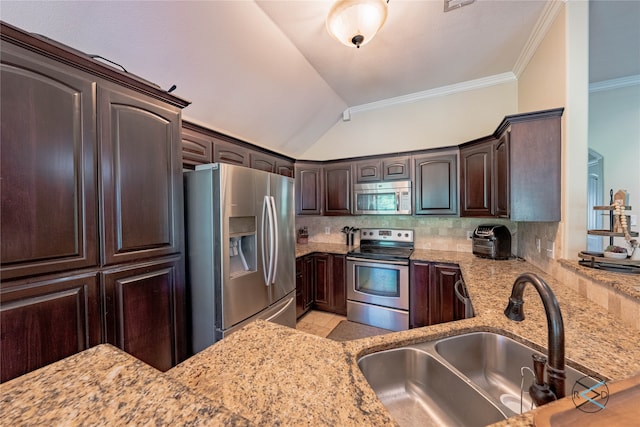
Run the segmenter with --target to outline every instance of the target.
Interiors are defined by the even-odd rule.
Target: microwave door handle
[[[400,209],[400,192],[396,192],[396,211],[399,211]]]

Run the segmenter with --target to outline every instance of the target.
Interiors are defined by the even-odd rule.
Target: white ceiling
[[[547,0],[477,0],[470,5],[444,14],[442,0],[390,0],[388,21],[373,41],[359,49],[345,47],[326,34],[324,19],[334,0],[180,1],[3,1],[0,10],[0,19],[25,30],[41,34],[90,54],[97,54],[121,64],[129,71],[166,88],[177,85],[176,94],[193,102],[183,113],[184,118],[264,147],[295,157],[301,155],[341,118],[347,108],[486,77],[512,72],[546,4]],[[618,50],[609,48],[614,41],[618,47],[627,36],[639,39],[640,1],[602,2],[593,9],[608,17],[598,21],[602,37],[598,44],[610,55]],[[624,60],[608,57],[601,62],[591,60],[592,76],[605,79],[640,73],[640,56],[627,55]],[[610,72],[612,62],[627,68],[621,72]],[[620,5],[613,14],[603,3]]]

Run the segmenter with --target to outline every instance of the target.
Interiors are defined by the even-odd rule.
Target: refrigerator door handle
[[[262,254],[262,261],[263,273],[264,279],[266,286],[269,286],[269,279],[270,269],[271,268],[267,269],[267,255],[266,251],[267,237],[267,224],[268,218],[267,214],[268,204],[268,196],[265,196],[263,202],[262,217],[261,224],[262,228],[261,232],[262,238],[261,250]]]
[[[272,253],[271,258],[273,260],[271,278],[271,283],[275,283],[276,278],[278,261],[279,251],[278,241],[279,231],[278,219],[275,198],[272,196],[270,196],[270,202],[272,210],[272,214],[271,218],[273,222],[273,227],[274,237],[271,242]]]
[[[273,281],[274,269],[274,238],[276,237],[274,234],[274,225],[273,210],[270,197],[265,195],[263,205],[263,242],[262,246],[263,260],[263,267],[266,286],[270,286]],[[268,255],[266,253],[266,247],[267,239],[269,244]],[[267,257],[268,259],[268,266],[267,263]]]

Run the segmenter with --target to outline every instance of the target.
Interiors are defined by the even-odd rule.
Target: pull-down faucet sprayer
[[[548,346],[547,381],[539,385],[537,380],[530,388],[530,394],[536,405],[540,406],[552,400],[559,399],[565,396],[565,380],[564,331],[563,320],[557,299],[546,282],[533,273],[523,273],[515,280],[509,302],[504,312],[507,317],[518,322],[525,319],[522,307],[524,303],[523,298],[524,289],[527,283],[531,283],[540,295],[546,313],[548,332]],[[534,358],[534,364],[540,363],[540,359]],[[552,395],[547,392],[547,386]]]

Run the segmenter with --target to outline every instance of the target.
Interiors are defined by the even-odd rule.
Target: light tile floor
[[[299,319],[296,325],[296,329],[312,334],[325,337],[343,320],[346,320],[346,317],[326,312],[312,310]]]

